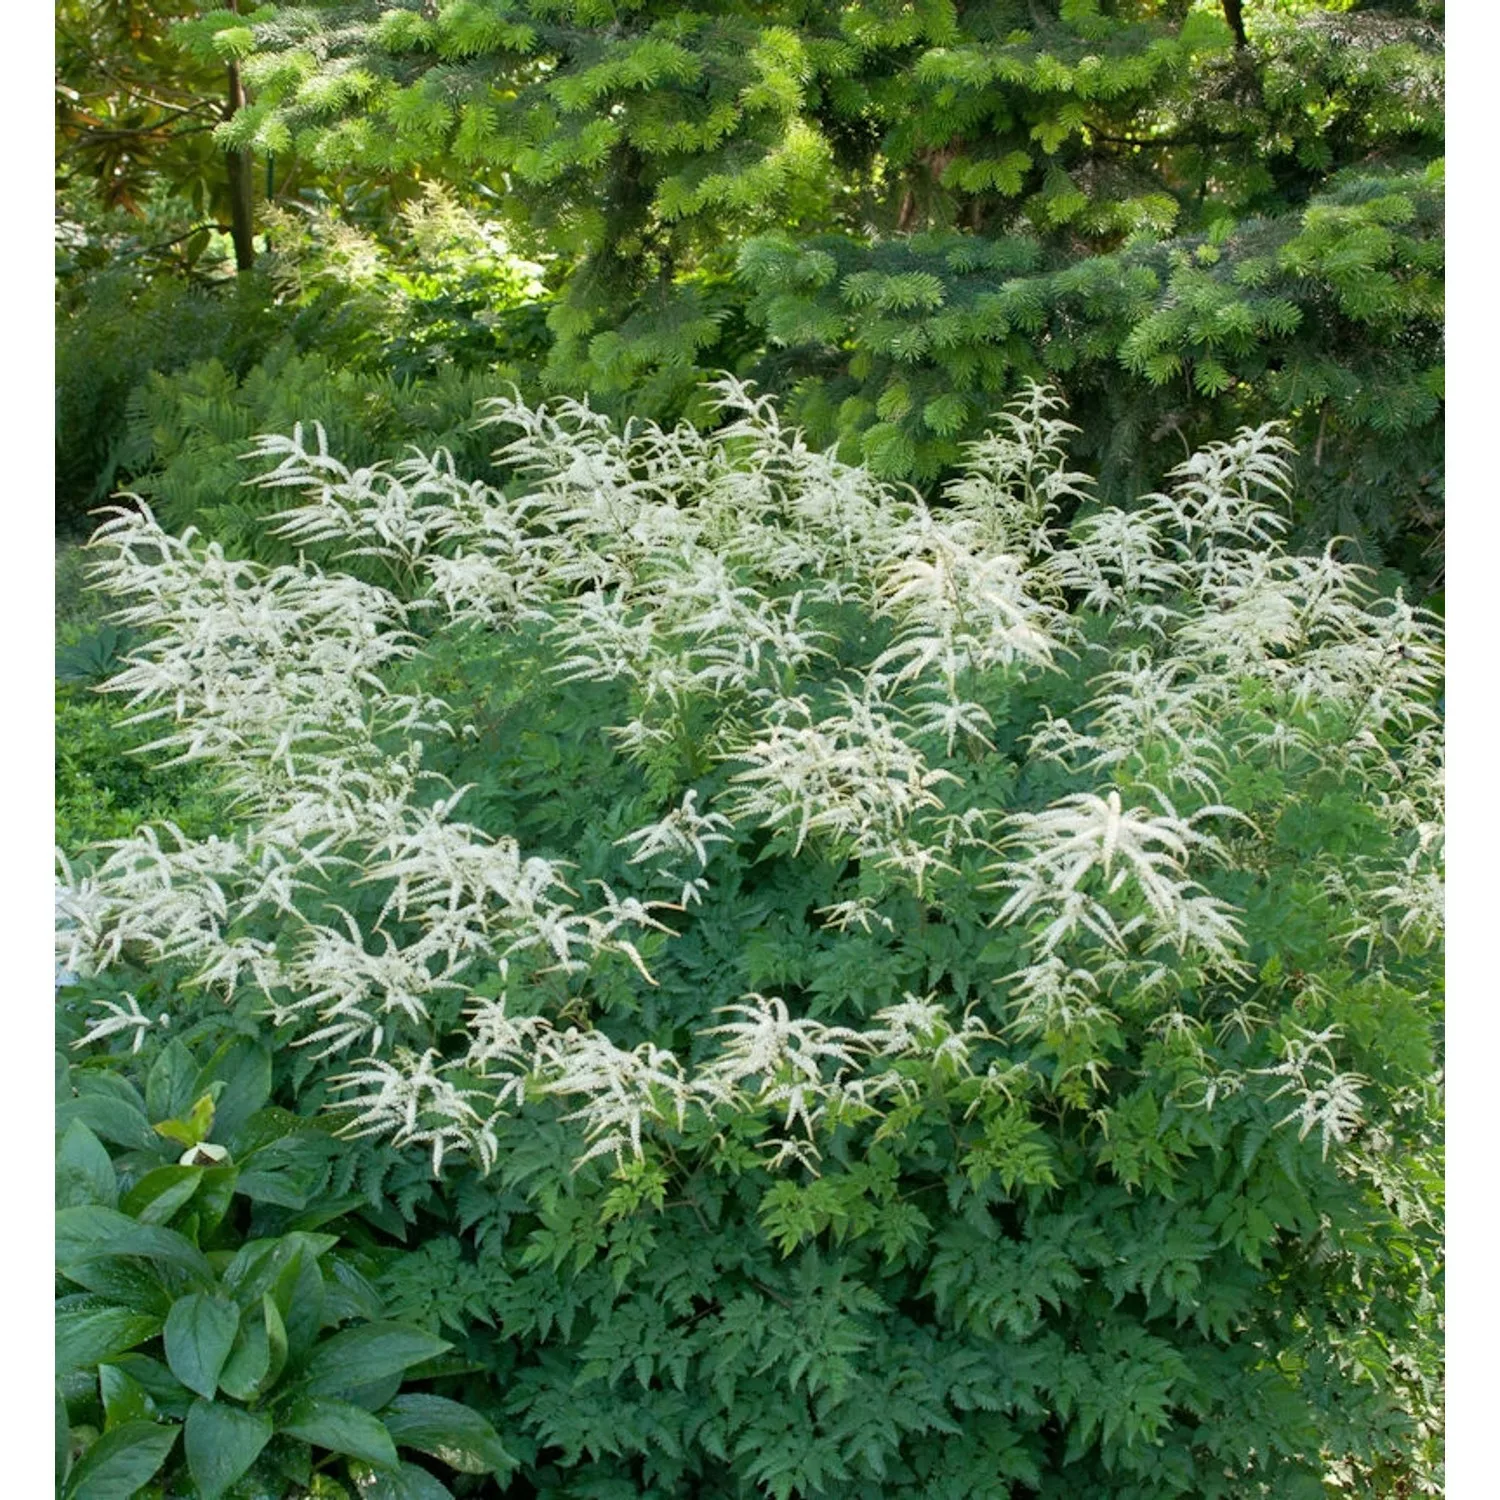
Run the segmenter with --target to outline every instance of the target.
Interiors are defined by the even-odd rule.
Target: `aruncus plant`
[[[63,860],[59,958],[81,981],[61,1003],[99,1006],[86,1045],[122,1053],[218,1013],[274,1042],[293,1104],[335,1110],[334,1127],[421,1148],[459,1208],[444,1246],[502,1299],[489,1369],[521,1427],[517,1452],[591,1453],[628,1492],[661,1496],[990,1494],[1221,1497],[1389,1493],[1390,1480],[1439,1493],[1442,746],[1438,623],[1341,557],[1284,551],[1287,445],[1274,428],[1248,429],[1191,457],[1132,508],[1103,505],[1069,462],[1057,398],[1034,389],[1005,414],[937,504],[812,449],[767,401],[724,381],[717,431],[612,425],[585,405],[496,402],[505,489],[465,481],[442,451],[351,472],[304,428],[255,445],[297,565],[259,568],[162,529],[145,506],[114,512],[94,540],[100,575],[143,638],[111,685],[166,753],[221,778],[236,816],[212,839],[157,828]],[[392,1284],[430,1281],[437,1260],[402,1250]]]
[[[254,993],[268,1020],[322,1055],[359,1054],[345,1082],[359,1126],[430,1145],[435,1168],[453,1148],[494,1160],[496,1113],[550,1095],[584,1126],[589,1155],[643,1154],[653,1130],[699,1131],[727,1113],[781,1111],[814,1156],[820,1134],[916,1089],[915,1076],[960,1056],[931,1038],[969,1037],[957,1069],[982,1093],[1002,1041],[929,996],[920,1029],[830,1027],[790,1016],[786,999],[753,995],[718,1010],[746,1018],[620,1046],[595,1019],[564,1027],[533,1006],[561,976],[584,1017],[591,972],[618,953],[654,984],[638,943],[707,893],[713,846],[759,838],[842,871],[824,920],[865,925],[905,892],[940,913],[958,891],[1026,960],[988,999],[994,1016],[1067,1037],[1067,1051],[1105,1044],[1099,990],[1116,1006],[1182,1015],[1190,1056],[1215,1013],[1234,1008],[1251,973],[1240,915],[1209,872],[1253,873],[1264,860],[1266,822],[1296,796],[1287,764],[1356,781],[1371,799],[1387,857],[1343,862],[1309,850],[1320,871],[1379,912],[1346,935],[1400,947],[1430,933],[1438,859],[1437,628],[1399,597],[1380,599],[1332,547],[1316,558],[1280,552],[1287,444],[1272,427],[1244,431],[1182,463],[1167,490],[1130,512],[1091,504],[1086,476],[1067,472],[1055,397],[1034,388],[973,451],[945,506],[930,506],[804,445],[765,402],[724,381],[720,432],[611,427],[585,406],[494,402],[488,421],[518,430],[500,456],[531,480],[517,497],[461,480],[442,453],[351,473],[301,430],[255,445],[275,465],[256,482],[301,494],[276,527],[289,539],[387,563],[408,597],[309,561],[268,571],[161,529],[147,507],[116,510],[93,541],[123,623],[150,636],[108,686],[162,733],[151,748],[216,765],[244,814],[239,833],[200,841],[144,828],[75,879],[65,863],[61,961],[89,973],[137,952],[231,998]],[[580,904],[567,865],[460,816],[466,792],[427,764],[433,742],[463,740],[462,707],[393,683],[434,634],[470,628],[486,651],[532,641],[559,679],[623,688],[608,735],[676,798],[665,813],[621,837],[622,871],[680,887],[673,903],[595,881]],[[1283,1064],[1303,1126],[1348,1141],[1362,1117],[1351,1074],[1315,1086]],[[997,718],[1055,678],[1072,687],[1077,709],[994,750]],[[1033,812],[987,790],[995,772],[1078,783]],[[1277,782],[1268,806],[1220,800],[1254,764]],[[383,898],[364,922],[333,898],[348,882]]]

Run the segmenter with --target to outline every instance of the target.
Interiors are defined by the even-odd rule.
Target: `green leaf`
[[[215,1111],[213,1094],[202,1094],[186,1113],[179,1117],[158,1122],[151,1127],[157,1134],[188,1148],[194,1147],[206,1139],[213,1127]]]
[[[155,1120],[167,1120],[181,1115],[188,1110],[193,1100],[193,1086],[198,1070],[197,1064],[181,1041],[173,1037],[160,1053],[148,1073],[145,1086],[145,1100],[148,1116]]]
[[[395,1472],[386,1472],[356,1462],[349,1466],[361,1500],[454,1500],[452,1492],[430,1472],[414,1464],[403,1462]]]
[[[271,1294],[267,1293],[262,1296],[262,1308],[269,1349],[269,1365],[263,1388],[269,1389],[284,1368],[289,1356],[289,1344],[286,1329],[278,1308]]]
[[[271,1350],[270,1325],[272,1318],[280,1330],[280,1317],[267,1293],[260,1309],[247,1309],[242,1313],[236,1338],[219,1377],[219,1388],[235,1399],[249,1401],[268,1389],[275,1376],[271,1370]],[[285,1340],[282,1332],[280,1346],[284,1358]]]
[[[163,1333],[166,1358],[172,1373],[190,1389],[210,1400],[214,1395],[220,1374],[227,1360],[239,1326],[240,1311],[232,1301],[222,1296],[195,1292],[176,1301],[167,1317]]]
[[[232,1204],[239,1176],[239,1169],[231,1165],[201,1167],[202,1175],[195,1203],[195,1213],[199,1220],[199,1236],[207,1236],[222,1222]]]
[[[124,1500],[145,1485],[164,1464],[176,1440],[179,1427],[148,1422],[128,1422],[104,1434],[82,1455],[64,1487],[64,1500]]]
[[[150,1149],[160,1144],[145,1114],[125,1100],[100,1094],[87,1094],[60,1104],[56,1110],[57,1129],[63,1130],[77,1120],[82,1122],[101,1138],[131,1150]]]
[[[118,1187],[114,1170],[109,1154],[95,1133],[80,1119],[74,1118],[65,1130],[57,1153],[55,1173],[56,1208],[65,1208],[92,1204],[113,1207],[117,1201]]]
[[[54,1328],[56,1370],[59,1375],[78,1369],[89,1368],[114,1355],[123,1353],[157,1334],[163,1326],[160,1318],[112,1304],[97,1305],[92,1298],[85,1305],[60,1306],[55,1316]]]
[[[270,1049],[263,1043],[247,1037],[236,1037],[218,1050],[199,1076],[196,1092],[215,1090],[215,1121],[217,1139],[233,1148],[237,1145],[236,1137],[245,1129],[252,1117],[266,1105],[272,1090],[272,1062]]]
[[[59,1387],[55,1387],[54,1424],[54,1449],[55,1485],[60,1490],[65,1484],[71,1465],[71,1429],[66,1402]]]
[[[338,1391],[340,1397],[364,1410],[377,1413],[391,1401],[399,1392],[403,1383],[403,1375],[396,1373],[371,1382],[366,1382]]]
[[[164,1319],[180,1287],[169,1287],[168,1282],[177,1279],[169,1269],[164,1277],[152,1262],[123,1258],[90,1260],[70,1265],[65,1273],[69,1281],[131,1311]]]
[[[299,1231],[283,1235],[278,1238],[249,1241],[237,1251],[222,1272],[221,1285],[247,1307],[258,1300],[262,1294],[273,1289],[289,1264],[302,1254],[317,1258],[338,1244],[337,1236],[304,1233]]]
[[[216,1500],[249,1469],[274,1433],[274,1422],[265,1412],[249,1412],[220,1403],[198,1400],[190,1409],[185,1423],[184,1443],[188,1467],[202,1500]]]
[[[394,1469],[398,1466],[397,1453],[389,1432],[380,1420],[351,1403],[327,1397],[309,1396],[296,1403],[278,1424],[278,1432],[302,1439],[316,1446],[366,1461],[378,1467]]]
[[[160,1226],[140,1224],[122,1213],[100,1206],[82,1206],[60,1210],[56,1216],[55,1256],[58,1266],[65,1271],[74,1264],[91,1259],[135,1255],[178,1268],[210,1284],[214,1280],[211,1267],[201,1251],[182,1235]]]
[[[101,1401],[104,1409],[106,1431],[130,1421],[152,1420],[156,1414],[156,1407],[148,1392],[122,1368],[113,1364],[101,1364],[99,1368],[99,1381]]]
[[[118,1369],[143,1389],[159,1413],[174,1420],[184,1418],[194,1396],[176,1378],[161,1360],[139,1353],[129,1353],[112,1360],[108,1368]]]
[[[481,1414],[466,1405],[441,1397],[416,1392],[397,1396],[380,1415],[397,1444],[428,1453],[458,1471],[468,1473],[496,1472],[513,1468],[517,1461],[505,1450],[495,1429]]]
[[[324,1298],[323,1278],[314,1248],[306,1242],[306,1237],[299,1237],[277,1275],[270,1291],[283,1325],[288,1360],[296,1365],[310,1352],[322,1327]]]
[[[356,1388],[394,1375],[450,1350],[452,1344],[414,1326],[393,1322],[374,1322],[342,1330],[321,1341],[312,1352],[304,1371],[309,1391],[314,1394],[345,1394]]]
[[[146,1224],[165,1224],[197,1192],[204,1168],[174,1164],[160,1167],[148,1172],[125,1194],[120,1203],[121,1211]]]

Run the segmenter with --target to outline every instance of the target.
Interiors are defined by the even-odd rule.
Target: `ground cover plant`
[[[176,1038],[132,1079],[123,1070],[58,1061],[57,1252],[61,1288],[56,1315],[58,1483],[69,1500],[119,1500],[120,1496],[348,1494],[434,1499],[451,1493],[413,1454],[426,1454],[463,1473],[507,1471],[514,1465],[485,1417],[460,1402],[402,1386],[442,1365],[449,1342],[420,1327],[385,1317],[380,1293],[360,1269],[367,1261],[317,1225],[336,1215],[286,1212],[308,1206],[291,1147],[309,1131],[305,1121],[267,1105],[273,1076],[265,1044],[240,1035],[201,1058]]]
[[[152,736],[139,728],[122,728],[110,702],[96,687],[120,667],[122,655],[135,639],[106,619],[111,602],[87,586],[82,554],[76,544],[59,545],[56,556],[55,634],[56,639],[54,805],[56,845],[75,850],[106,839],[129,836],[142,824],[169,819],[194,835],[212,831],[224,809],[196,767],[162,767],[138,753]]]
[[[1441,666],[1436,622],[1339,553],[1286,551],[1288,446],[1270,425],[1196,452],[1130,508],[1103,503],[1066,454],[1070,431],[1052,394],[1034,387],[971,449],[938,505],[808,446],[767,401],[723,382],[719,430],[616,428],[584,405],[493,404],[505,490],[465,477],[442,452],[349,470],[312,426],[255,445],[295,562],[262,567],[126,507],[101,526],[93,553],[135,644],[109,685],[167,753],[214,776],[233,811],[211,837],[148,827],[60,867],[64,1030],[98,1075],[165,1064],[177,1037],[245,1035],[273,1059],[272,1098],[363,1151],[420,1157],[402,1192],[331,1190],[374,1268],[386,1316],[447,1339],[516,1466],[504,1494],[561,1496],[1220,1496],[1440,1492]],[[301,1192],[319,1192],[336,1166],[305,1141]]]

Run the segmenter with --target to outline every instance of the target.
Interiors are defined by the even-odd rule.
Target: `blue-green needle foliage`
[[[624,413],[669,420],[704,409],[696,393],[704,373],[730,367],[785,395],[793,418],[881,476],[928,484],[949,472],[994,409],[1033,378],[1062,384],[1107,494],[1125,499],[1192,448],[1244,423],[1286,419],[1301,450],[1297,519],[1319,538],[1342,533],[1428,577],[1441,524],[1443,8],[1437,0],[860,0],[834,6],[815,0],[333,0],[208,13],[182,33],[203,58],[240,58],[254,101],[218,130],[226,147],[303,159],[324,173],[420,174],[495,192],[514,230],[559,258],[544,376],[561,393],[589,392]]]

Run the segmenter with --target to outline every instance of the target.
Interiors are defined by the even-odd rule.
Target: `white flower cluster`
[[[577,1103],[563,1118],[582,1122],[589,1145],[579,1163],[599,1155],[643,1154],[644,1132],[651,1121],[684,1127],[691,1116],[710,1121],[718,1110],[755,1109],[778,1113],[786,1130],[802,1127],[803,1139],[769,1141],[779,1159],[816,1160],[816,1137],[824,1122],[870,1113],[885,1095],[911,1096],[914,1081],[893,1064],[919,1059],[971,1077],[970,1049],[991,1035],[970,1015],[955,1029],[942,1003],[911,996],[874,1014],[875,1027],[862,1031],[791,1016],[784,999],[753,994],[721,1011],[728,1019],[702,1034],[719,1040],[715,1055],[691,1073],[671,1051],[647,1042],[627,1051],[596,1029],[558,1028],[541,1015],[511,1015],[504,992],[497,999],[477,1001],[469,1013],[470,1048],[460,1065],[444,1065],[434,1051],[368,1059],[341,1080],[357,1132],[390,1134],[398,1144],[422,1143],[432,1151],[435,1170],[454,1146],[471,1152],[488,1168],[498,1151],[494,1123],[504,1112],[543,1095]]]
[[[585,405],[496,402],[489,419],[517,431],[499,457],[526,480],[511,495],[458,477],[446,453],[351,472],[303,433],[259,439],[255,453],[277,462],[258,482],[298,493],[276,528],[297,544],[382,560],[415,601],[313,564],[265,570],[161,529],[145,505],[115,513],[96,538],[100,580],[149,638],[111,684],[138,717],[162,722],[158,748],[219,764],[243,814],[234,837],[199,841],[143,829],[77,877],[64,866],[59,957],[82,974],[132,956],[188,964],[202,985],[258,993],[267,1014],[321,1054],[365,1052],[346,1079],[357,1127],[493,1160],[498,1116],[544,1094],[561,1099],[586,1131],[589,1154],[641,1152],[647,1126],[738,1107],[772,1110],[807,1139],[779,1153],[805,1154],[821,1125],[909,1090],[911,1060],[964,1073],[989,1033],[930,998],[883,1009],[865,1032],[793,1017],[783,999],[750,995],[703,1033],[696,1067],[650,1041],[626,1050],[597,1027],[520,1013],[476,993],[514,960],[580,981],[611,952],[649,976],[636,942],[666,904],[603,892],[591,908],[566,883],[566,868],[459,818],[464,793],[423,768],[423,739],[454,733],[445,704],[395,687],[392,669],[419,649],[415,626],[541,627],[561,678],[626,683],[636,717],[611,729],[634,754],[682,740],[690,711],[709,709],[701,753],[730,765],[728,789],[707,809],[691,787],[655,821],[619,839],[631,863],[675,889],[677,910],[704,898],[711,847],[755,827],[853,858],[924,896],[964,865],[988,868],[994,921],[1023,931],[1028,962],[1005,983],[1017,1033],[1039,1037],[1108,1022],[1103,994],[1151,995],[1175,954],[1228,981],[1243,970],[1236,914],[1195,877],[1236,857],[1219,724],[1232,715],[1248,725],[1240,741],[1277,765],[1296,755],[1377,768],[1390,785],[1387,818],[1412,848],[1402,867],[1363,880],[1377,908],[1362,931],[1430,941],[1440,919],[1440,736],[1428,703],[1441,666],[1435,625],[1399,598],[1376,601],[1353,566],[1280,551],[1287,444],[1271,429],[1246,430],[1180,465],[1173,488],[1132,510],[1100,506],[1067,461],[1054,397],[1033,389],[970,454],[941,506],[897,494],[781,428],[773,406],[726,380],[720,432],[611,426]],[[1037,813],[971,805],[957,750],[989,746],[1000,692],[1067,660],[1096,664],[1085,708],[1035,731],[1029,755],[1094,782]],[[1316,1047],[1288,1078],[1304,1128],[1346,1137],[1358,1094],[1342,1074],[1311,1082]],[[822,909],[831,925],[891,925],[863,890]],[[463,997],[466,1050],[431,1033],[443,997]],[[379,893],[379,916],[357,920],[333,894],[355,886]],[[146,1019],[115,1005],[90,1036],[144,1030]],[[1395,728],[1420,748],[1405,770],[1383,748]],[[1084,507],[1067,532],[1057,522],[1061,505]]]

